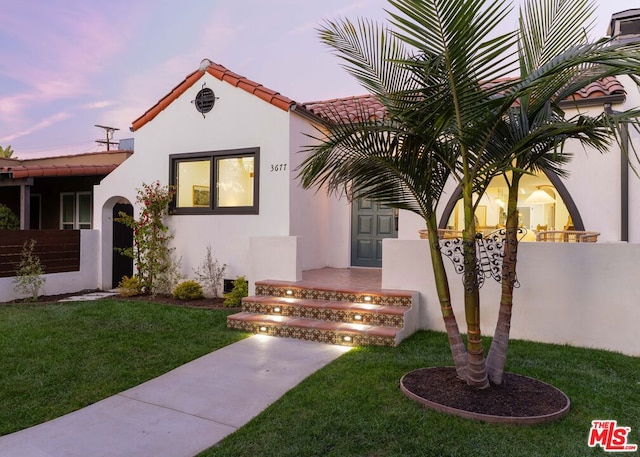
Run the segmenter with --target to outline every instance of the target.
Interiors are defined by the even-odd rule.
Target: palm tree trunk
[[[437,229],[436,215],[433,212],[427,220],[429,243],[432,264],[439,301],[449,343],[457,374],[460,379],[467,380],[467,355],[465,345],[460,332],[451,302],[451,298],[448,280],[442,255],[439,246],[439,241]]]
[[[509,188],[504,254],[502,266],[501,297],[498,319],[494,335],[487,359],[488,376],[492,383],[498,385],[502,384],[509,342],[512,311],[514,286],[516,279],[516,271],[518,244],[518,219],[517,202],[520,179],[522,175],[514,170]]]
[[[463,199],[465,219],[465,229],[463,235],[463,248],[464,270],[463,276],[465,308],[465,314],[467,325],[467,384],[472,387],[484,389],[489,387],[489,383],[486,369],[480,325],[480,303],[476,243],[476,231],[473,207],[472,182],[463,185]]]

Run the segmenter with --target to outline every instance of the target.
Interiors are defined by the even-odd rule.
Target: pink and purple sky
[[[114,140],[134,137],[129,130],[130,124],[198,67],[201,60],[207,58],[299,102],[363,94],[364,90],[340,68],[338,60],[319,41],[316,29],[326,19],[367,17],[381,22],[387,16],[382,9],[390,7],[386,0],[188,0],[19,0],[0,0],[0,146],[11,145],[17,158],[82,153],[105,149],[94,140],[104,138],[104,131],[93,126],[99,124],[118,128]],[[596,0],[598,7],[593,37],[605,35],[611,14],[634,7],[629,0]],[[505,27],[516,25],[515,12],[512,20],[505,21]]]

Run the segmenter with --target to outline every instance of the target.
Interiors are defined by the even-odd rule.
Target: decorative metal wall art
[[[476,240],[472,242],[475,246],[476,252],[476,273],[475,283],[469,282],[471,286],[476,285],[481,288],[487,278],[492,278],[498,282],[502,281],[502,268],[506,239],[506,229],[503,228],[490,233],[484,237],[480,232],[476,236]],[[465,241],[461,238],[454,238],[452,239],[439,239],[439,247],[441,253],[452,261],[456,273],[461,274],[465,273],[464,245]],[[520,227],[518,230],[518,239],[520,240],[526,235],[527,229]],[[514,287],[519,287],[520,285],[516,275],[514,275]],[[467,274],[474,273],[472,269],[467,268]],[[512,254],[515,249],[509,249]]]

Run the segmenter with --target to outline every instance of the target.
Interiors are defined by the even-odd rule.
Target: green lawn
[[[618,424],[631,427],[629,443],[640,444],[640,359],[604,351],[589,350],[563,346],[514,341],[510,349],[508,370],[548,382],[563,390],[573,400],[570,414],[556,423],[534,426],[505,426],[488,424],[452,417],[423,408],[404,397],[398,386],[400,377],[406,372],[425,366],[451,365],[445,334],[431,332],[420,332],[396,348],[368,347],[353,350],[310,377],[244,427],[200,456],[340,456],[397,457],[452,456],[492,457],[513,456],[571,456],[608,455],[600,448],[588,448],[587,441],[591,421],[595,419],[616,419]]]
[[[91,302],[39,305],[0,305],[0,435],[10,433],[57,417],[139,384],[212,351],[241,339],[247,334],[226,329],[226,317],[231,311],[182,308],[157,304],[113,299]]]

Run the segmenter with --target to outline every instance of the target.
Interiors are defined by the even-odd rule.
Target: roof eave
[[[607,104],[621,104],[625,102],[626,98],[626,93],[616,93],[616,94],[594,97],[577,99],[572,97],[573,98],[566,99],[559,102],[559,106],[564,109],[576,107],[577,108],[583,107],[600,106]]]

